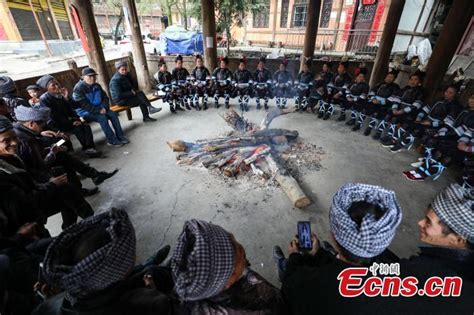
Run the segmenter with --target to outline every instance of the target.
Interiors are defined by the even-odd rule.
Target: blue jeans
[[[83,118],[89,121],[94,121],[99,123],[106,137],[108,143],[117,143],[120,139],[125,138],[121,127],[120,122],[116,113],[109,110],[106,114],[94,113],[90,113]],[[109,119],[115,131],[115,135],[109,124]]]

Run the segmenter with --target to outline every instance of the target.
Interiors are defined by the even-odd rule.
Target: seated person
[[[415,140],[413,132],[414,128],[414,122],[419,112],[423,106],[423,91],[422,87],[423,79],[423,72],[417,71],[410,75],[408,83],[400,92],[398,96],[392,96],[388,101],[392,108],[387,113],[384,119],[385,122],[390,125],[385,136],[380,139],[383,146],[390,149],[393,153],[401,151],[403,149],[410,149]]]
[[[320,247],[317,237],[313,234],[313,249],[304,255],[299,252],[297,241],[292,241],[288,248],[290,254],[283,275],[282,291],[293,315],[308,314],[308,311],[317,307],[317,312],[323,314],[353,314],[355,309],[359,313],[372,313],[384,298],[361,296],[348,298],[342,296],[339,291],[339,285],[338,274],[347,268],[361,266],[369,266],[374,260],[378,260],[390,244],[402,219],[402,211],[394,193],[381,187],[363,184],[346,184],[335,194],[329,215],[331,230],[336,246],[337,256]],[[278,256],[278,261],[285,260],[280,248]]]
[[[318,74],[321,79],[322,80],[323,80],[325,86],[331,82],[334,76],[335,75],[331,72],[332,62],[328,61],[325,61],[322,66],[322,69],[320,73]]]
[[[314,75],[310,70],[312,64],[312,60],[308,58],[303,65],[303,69],[298,75],[295,80],[295,87],[296,91],[295,106],[297,110],[302,111],[306,111],[308,103],[308,100]]]
[[[367,68],[360,68],[358,73],[355,79],[355,83],[350,86],[349,90],[345,93],[345,98],[341,100],[341,114],[337,121],[345,121],[346,117],[345,110],[351,110],[351,119],[345,124],[350,125],[355,125],[351,130],[356,131],[360,129],[360,126],[356,124],[360,111],[363,109],[366,102],[370,87],[365,80],[367,72]]]
[[[235,93],[238,98],[239,106],[241,111],[249,111],[249,101],[253,94],[252,85],[253,84],[252,75],[250,71],[246,69],[247,59],[244,57],[239,60],[238,69],[234,73],[233,78],[235,89]]]
[[[460,113],[454,122],[449,115],[443,121],[444,125],[440,128],[434,136],[427,138],[424,144],[424,157],[418,162],[412,164],[416,169],[409,171],[404,171],[403,173],[407,179],[414,181],[422,181],[429,177],[435,180],[439,178],[447,166],[456,163],[460,163],[466,160],[472,159],[474,146],[472,134],[474,130],[474,93],[469,99],[469,105],[468,109]]]
[[[341,99],[344,97],[345,91],[350,85],[353,81],[352,77],[351,77],[348,72],[349,63],[346,61],[341,61],[338,66],[337,70],[337,74],[332,78],[331,82],[327,85],[328,93],[330,97],[330,101],[327,106],[325,106],[323,110],[320,110],[318,117],[325,120],[329,119],[334,112],[335,108],[335,104],[339,104]]]
[[[80,104],[80,108],[76,109],[78,115],[88,121],[94,121],[99,123],[106,137],[108,145],[119,146],[129,143],[128,139],[124,135],[120,122],[116,113],[110,110],[109,100],[105,92],[97,82],[97,74],[93,68],[84,68],[82,71],[82,79],[75,86],[73,90],[73,99]],[[115,131],[112,130],[108,122],[110,121]]]
[[[29,106],[27,101],[22,98],[16,94],[17,90],[15,83],[11,77],[5,76],[0,76],[0,98],[3,99],[7,107],[8,115],[4,115],[12,120],[10,121],[15,121],[15,117],[14,110],[19,105]]]
[[[211,80],[211,75],[208,69],[204,65],[203,57],[201,55],[197,55],[195,58],[196,67],[192,71],[191,75],[193,82],[192,92],[193,96],[193,104],[196,109],[200,110],[201,108],[199,104],[199,98],[202,97],[202,107],[204,111],[208,109],[207,101],[208,103],[208,97],[210,90],[209,91]]]
[[[83,197],[81,191],[74,185],[69,184],[66,175],[57,176],[50,179],[48,183],[39,184],[35,182],[31,175],[25,170],[23,161],[17,155],[18,140],[11,123],[6,117],[0,115],[0,208],[5,212],[0,227],[0,234],[9,237],[15,234],[23,224],[31,222],[38,222],[38,228],[43,231],[42,235],[50,236],[44,226],[48,217],[61,212],[63,220],[62,226],[63,230],[77,221],[77,216],[84,218],[93,214],[92,208]]]
[[[171,113],[177,114],[173,103],[175,96],[172,87],[172,83],[173,79],[171,74],[168,70],[165,60],[161,57],[159,64],[159,70],[153,77],[154,79],[155,89],[164,94],[162,100],[163,103],[168,103],[170,108]]]
[[[254,77],[256,100],[256,107],[259,111],[261,107],[260,100],[263,99],[264,101],[264,109],[268,111],[268,105],[269,99],[273,97],[272,94],[272,75],[270,71],[265,67],[266,62],[266,58],[263,56],[258,59],[257,69],[255,70]]]
[[[446,314],[450,313],[469,314],[474,310],[474,268],[474,211],[474,200],[469,198],[463,188],[457,184],[452,184],[436,196],[426,211],[424,218],[418,222],[420,241],[428,246],[419,247],[419,253],[408,259],[400,259],[400,267],[401,277],[414,276],[422,285],[429,277],[460,277],[462,281],[462,289],[459,297],[447,297],[443,296],[431,297],[415,295],[414,297],[398,299],[392,311],[406,314],[406,310],[418,309],[427,314]]]
[[[175,283],[175,291],[180,303],[176,303],[177,314],[272,314],[286,314],[285,305],[279,290],[268,283],[265,279],[249,268],[249,264],[246,258],[244,248],[235,240],[234,236],[219,226],[203,221],[193,219],[185,222],[184,226],[171,260],[171,266]]]
[[[233,75],[231,71],[228,68],[229,61],[228,57],[221,57],[220,60],[219,67],[215,68],[212,73],[213,87],[214,98],[215,108],[219,108],[219,98],[222,97],[224,98],[225,108],[229,108],[230,99],[232,92],[232,88],[231,83]]]
[[[138,314],[142,315],[153,314],[170,314],[171,306],[168,297],[161,292],[170,291],[172,287],[171,273],[169,268],[161,267],[161,278],[154,280],[158,287],[154,288],[146,288],[144,278],[144,273],[135,273],[134,268],[136,256],[136,241],[135,230],[125,211],[113,209],[84,220],[76,224],[56,237],[49,249],[43,262],[43,273],[46,284],[52,290],[56,291],[61,290],[65,291],[47,299],[34,310],[33,315],[75,314],[80,315],[92,314],[117,315]]]
[[[288,64],[288,60],[285,56],[280,62],[279,66],[279,70],[278,70],[273,74],[274,92],[277,107],[282,109],[286,108],[288,102],[288,98],[292,97],[292,89],[293,77],[291,73],[287,69]]]
[[[33,177],[37,182],[44,183],[48,182],[54,175],[54,169],[60,169],[62,173],[67,174],[69,182],[81,188],[84,196],[89,196],[98,192],[98,188],[90,189],[83,188],[80,180],[76,173],[77,172],[86,177],[91,179],[97,185],[116,174],[118,169],[110,173],[104,172],[100,172],[67,153],[67,148],[56,144],[46,147],[41,138],[41,133],[46,122],[49,118],[49,108],[36,108],[20,106],[15,109],[15,112],[18,122],[14,124],[14,130],[18,139],[18,155],[24,163],[26,169]]]
[[[39,99],[41,95],[41,89],[38,85],[34,84],[32,85],[27,86],[26,90],[28,93],[30,97],[30,98],[28,101],[29,105],[33,107],[38,107],[42,105],[40,105],[40,101]]]
[[[142,113],[144,123],[154,121],[157,120],[148,115],[161,111],[161,108],[157,108],[153,107],[144,93],[136,88],[136,85],[129,73],[128,65],[127,61],[119,61],[115,63],[116,72],[112,77],[109,84],[110,93],[113,104],[115,104],[132,107],[139,106]]]
[[[387,99],[392,96],[400,94],[400,88],[398,84],[394,82],[397,76],[399,71],[395,69],[392,69],[387,72],[383,81],[375,85],[371,90],[369,94],[369,99],[361,113],[357,122],[357,125],[361,126],[366,118],[366,117],[370,117],[369,123],[363,134],[368,137],[372,131],[372,129],[376,129],[375,133],[372,137],[376,140],[378,140],[383,132],[386,128],[387,124],[383,119],[391,108],[388,105]]]
[[[179,54],[175,59],[176,67],[172,70],[171,74],[173,81],[174,86],[175,84],[175,91],[176,96],[175,101],[175,106],[177,110],[183,110],[184,106],[187,110],[191,110],[191,103],[189,95],[189,90],[188,83],[189,73],[187,69],[183,67],[183,57]]]
[[[73,109],[79,108],[79,104],[70,98],[68,90],[66,88],[62,88],[59,82],[52,75],[46,75],[37,80],[37,85],[48,91],[41,95],[40,100],[41,106],[50,108],[51,112],[51,119],[48,123],[53,128],[65,133],[71,133],[75,135],[81,144],[83,153],[89,157],[97,157],[102,154],[96,150],[91,127],[83,122]]]

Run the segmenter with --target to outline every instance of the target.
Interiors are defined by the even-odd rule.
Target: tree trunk
[[[167,8],[168,22],[168,26],[171,26],[173,24],[172,17],[172,10],[170,5],[168,5]],[[167,3],[169,3],[168,1]]]
[[[183,9],[184,25],[184,29],[186,30],[188,29],[187,12],[186,4],[186,0],[183,0]]]
[[[123,20],[124,15],[123,8],[124,7],[121,7],[118,20],[116,26],[115,25],[114,40],[114,44],[117,45],[118,43],[118,39],[117,41],[119,27]]]
[[[227,56],[229,56],[230,52],[230,47],[231,37],[230,26],[227,26],[226,29],[227,45]]]

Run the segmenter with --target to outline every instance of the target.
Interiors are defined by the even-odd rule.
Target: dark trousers
[[[81,144],[82,148],[82,150],[86,150],[88,149],[95,148],[95,146],[92,131],[90,126],[85,124],[81,124],[73,129],[72,132],[77,138]]]
[[[79,178],[76,173],[78,173],[88,178],[92,178],[98,176],[98,171],[92,167],[71,155],[66,152],[60,152],[56,154],[56,159],[54,163],[53,162],[53,167],[62,167],[67,175],[68,179],[70,183],[75,185],[80,188],[83,188]]]
[[[99,123],[106,137],[108,143],[113,144],[119,142],[119,139],[122,139],[124,136],[120,122],[116,113],[109,110],[105,114],[95,113],[91,113],[87,114],[84,118],[89,121],[93,121]],[[112,129],[109,124],[109,120],[110,121],[115,132]]]
[[[119,105],[123,105],[131,107],[135,107],[139,106],[143,116],[143,118],[145,118],[149,117],[148,106],[151,106],[151,104],[146,96],[142,91],[138,91],[135,96],[132,97],[125,100],[122,100],[118,102]]]

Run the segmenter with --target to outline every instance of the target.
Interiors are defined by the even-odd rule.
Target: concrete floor
[[[353,132],[345,125],[334,120],[324,121],[311,114],[290,114],[273,120],[272,126],[299,130],[301,140],[321,146],[325,151],[319,171],[304,172],[300,180],[301,185],[313,201],[312,205],[303,210],[293,208],[285,194],[279,188],[272,186],[263,187],[240,180],[227,180],[211,175],[206,169],[193,166],[177,166],[174,153],[166,146],[166,141],[176,139],[188,141],[217,136],[230,129],[218,115],[225,113],[223,108],[197,112],[186,112],[172,115],[166,105],[164,110],[155,116],[159,121],[143,125],[139,110],[133,109],[134,120],[130,122],[121,114],[122,123],[131,143],[121,148],[113,148],[103,145],[104,137],[97,124],[93,125],[96,140],[108,158],[87,160],[89,163],[100,170],[120,169],[118,174],[100,186],[101,193],[88,199],[98,213],[116,206],[127,210],[136,228],[138,244],[138,260],[144,259],[163,244],[174,244],[185,220],[195,218],[212,221],[231,231],[244,247],[253,268],[273,283],[278,284],[272,258],[272,247],[277,244],[284,248],[296,233],[296,221],[309,219],[313,224],[313,229],[322,240],[330,239],[328,212],[332,197],[339,187],[348,182],[361,182],[380,185],[395,191],[403,209],[403,221],[391,246],[392,250],[401,256],[415,254],[419,245],[417,222],[423,216],[425,209],[436,193],[455,179],[450,169],[438,180],[419,183],[407,181],[402,174],[418,156],[415,152],[391,153],[377,142],[357,132]],[[251,110],[247,115],[251,121],[260,122],[265,115],[265,111],[256,111],[253,101]],[[49,220],[48,227],[55,233],[59,233],[60,219],[57,215]],[[91,180],[85,180],[84,186],[92,186]]]

